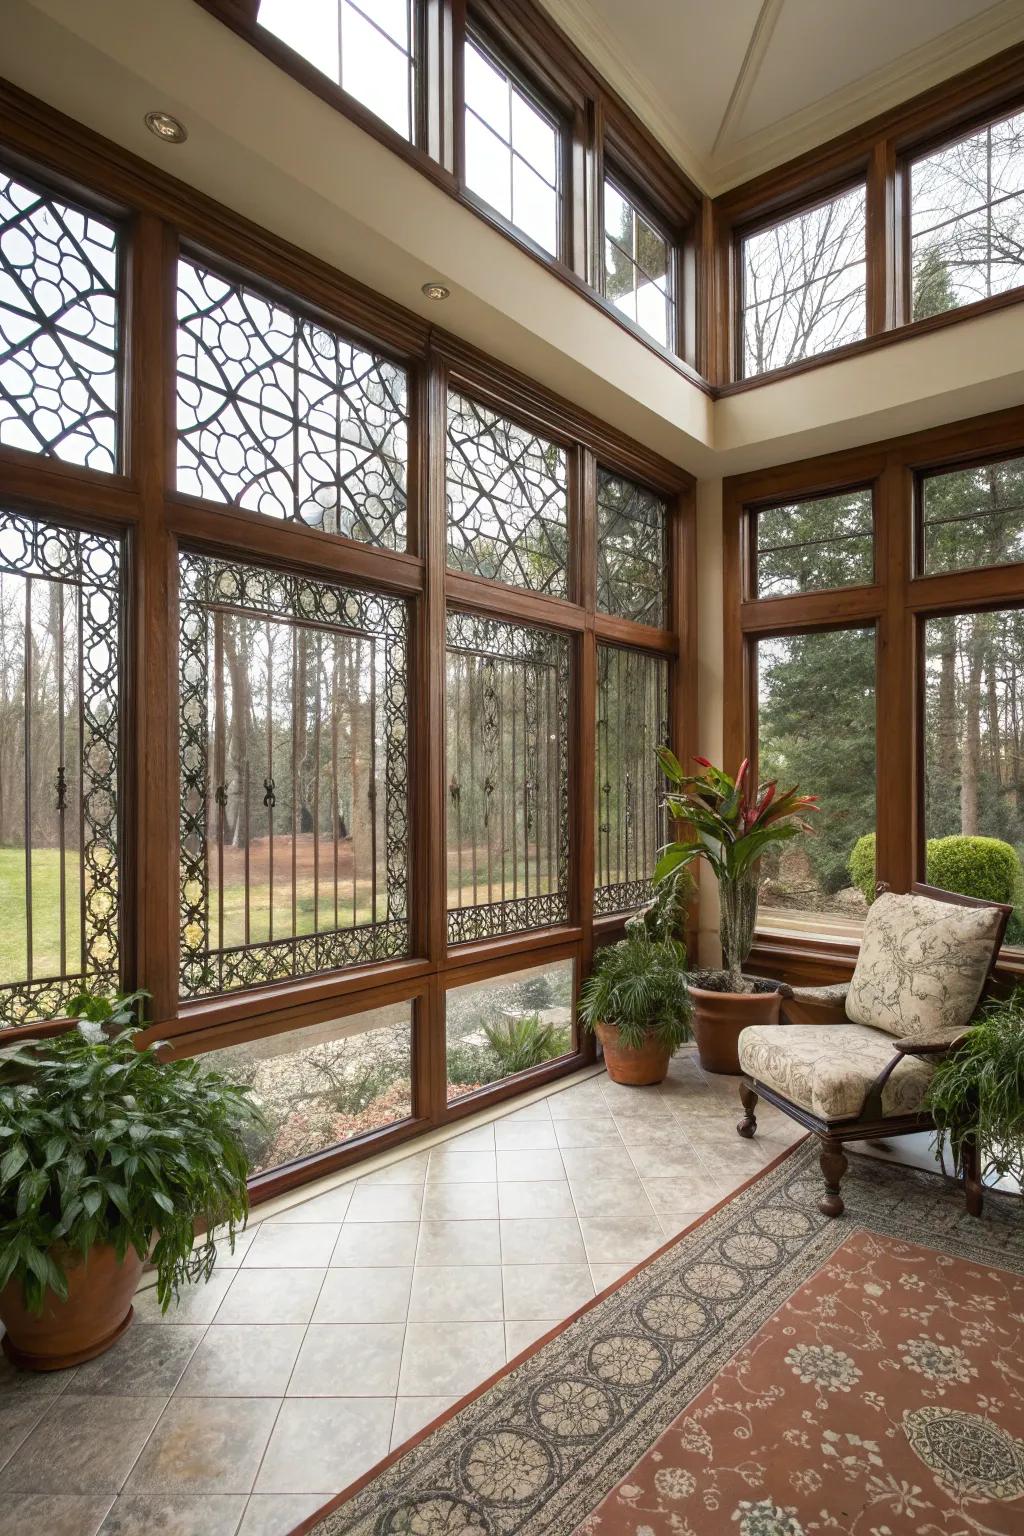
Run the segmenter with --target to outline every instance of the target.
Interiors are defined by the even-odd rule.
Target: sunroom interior
[[[747,975],[768,979],[777,1032],[812,1026],[787,1000],[853,983],[878,900],[932,902],[914,887],[1007,910],[969,1005],[1010,1009],[1024,963],[1024,12],[1022,0],[848,1],[676,0],[6,0],[0,140],[0,1048],[39,1049],[76,1029],[77,1000],[139,993],[136,1044],[241,1083],[260,1115],[243,1133],[250,1215],[234,1239],[215,1230],[216,1266],[165,1304],[146,1268],[129,1325],[107,1352],[33,1374],[10,1348],[0,1376],[0,1534],[215,1536],[596,1529],[795,1536],[819,1529],[918,1531],[954,1503],[1024,1496],[1019,1454],[999,1487],[939,1468],[927,1494],[863,1493],[876,1525],[859,1524],[800,1473],[775,1486],[769,1453],[741,1488],[708,1458],[644,1504],[642,1458],[693,1396],[680,1376],[671,1411],[583,1458],[584,1432],[544,1429],[544,1465],[459,1470],[446,1435],[510,1466],[513,1385],[562,1350],[578,1383],[602,1350],[581,1332],[717,1223],[737,1220],[778,1179],[825,1260],[848,1231],[899,1246],[869,1213],[907,1201],[905,1234],[943,1229],[953,1255],[1020,1287],[1024,1242],[1013,1160],[981,1157],[982,1215],[964,1215],[961,1158],[917,1103],[897,1138],[848,1116],[843,1216],[819,1207],[818,1109],[740,1062],[720,1072],[687,1030],[658,1084],[615,1081],[579,1003],[595,967],[658,910],[658,859],[688,839],[659,748],[689,776],[723,769],[753,817],[770,783],[815,796],[812,834],[765,846]],[[724,964],[718,881],[698,859],[672,941],[694,989]],[[0,1166],[0,1261],[24,1212],[24,1166]],[[1024,1044],[995,1071],[1024,1142]],[[754,1284],[773,1305],[732,1324],[739,1351],[784,1296],[767,1266]],[[996,1437],[1012,1424],[977,1386],[969,1407]],[[910,991],[931,962],[927,942],[899,971]],[[1012,1501],[973,1530],[1015,1530]],[[485,1407],[506,1438],[472,1439]]]

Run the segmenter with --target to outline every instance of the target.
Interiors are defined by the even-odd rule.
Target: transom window
[[[630,199],[609,179],[604,184],[604,292],[619,311],[634,321],[655,340],[667,347],[673,344],[675,307],[672,292],[670,243]]]
[[[180,261],[178,297],[178,488],[209,500],[225,502],[389,549],[403,549],[406,542],[406,470],[408,453],[407,378],[402,368],[249,288],[230,281],[190,261]]]
[[[1017,114],[913,161],[910,166],[912,319],[920,320],[1024,284],[1024,114]]]
[[[874,570],[873,500],[869,487],[762,508],[755,515],[756,537],[756,565],[755,588],[757,597],[774,597],[873,582]]]
[[[260,0],[257,17],[259,24],[288,45],[409,141],[415,137],[415,104],[416,82],[413,0],[314,0]]]
[[[0,443],[108,472],[119,468],[118,396],[120,372],[119,317],[119,243],[116,228],[104,220],[0,171]]]
[[[465,96],[465,177],[468,188],[477,194],[550,255],[559,256],[560,194],[559,166],[561,138],[559,125],[477,39],[468,38],[464,54]]]
[[[741,317],[742,375],[753,376],[835,348],[863,337],[866,332],[866,188],[862,185],[742,239]]]
[[[1024,561],[1024,458],[1018,457],[923,476],[921,483],[921,525],[923,536],[922,564],[925,574],[1006,564]]]

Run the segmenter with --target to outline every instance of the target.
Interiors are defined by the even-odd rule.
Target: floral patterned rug
[[[847,1216],[830,1222],[817,1211],[820,1186],[816,1144],[805,1142],[440,1422],[298,1528],[318,1536],[661,1536],[918,1536],[1024,1536],[1024,1214],[1018,1199],[992,1195],[980,1222],[966,1216],[961,1189],[937,1176],[854,1156],[843,1187]]]

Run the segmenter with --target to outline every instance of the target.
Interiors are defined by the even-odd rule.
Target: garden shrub
[[[1024,894],[1024,870],[1017,852],[1010,844],[998,839],[979,836],[952,835],[944,838],[928,839],[926,846],[926,877],[929,884],[978,899],[1017,905]],[[875,895],[875,834],[868,834],[857,840],[849,855],[848,866],[851,878],[870,904]],[[1024,926],[1015,912],[1006,936],[1010,942],[1018,942],[1024,934]]]
[[[851,850],[848,860],[848,870],[853,883],[861,892],[869,905],[874,899],[875,892],[876,834],[870,833],[859,838]]]

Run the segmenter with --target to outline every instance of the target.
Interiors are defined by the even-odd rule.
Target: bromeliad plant
[[[66,1265],[98,1246],[112,1244],[119,1262],[132,1250],[156,1268],[158,1298],[164,1311],[184,1281],[209,1278],[215,1262],[214,1227],[226,1227],[229,1242],[248,1216],[247,1161],[240,1134],[260,1117],[244,1089],[193,1060],[163,1061],[156,1045],[136,1046],[137,1019],[145,992],[110,1000],[83,995],[74,1007],[79,1026],[57,1036],[0,1050],[0,1289],[19,1280],[27,1309],[39,1314],[48,1289],[63,1301],[68,1295]],[[204,1222],[208,1240],[194,1248],[196,1222]]]
[[[751,989],[741,973],[753,943],[760,878],[760,859],[768,848],[813,830],[804,818],[804,812],[817,810],[816,797],[800,794],[798,786],[779,793],[776,780],[756,787],[748,779],[749,760],[743,760],[735,779],[700,756],[694,759],[703,772],[688,775],[670,750],[664,747],[657,749],[661,767],[671,786],[666,802],[670,815],[690,830],[692,839],[674,842],[665,849],[655,870],[655,881],[665,880],[704,857],[718,881],[721,909],[720,931],[729,990],[740,994]]]

